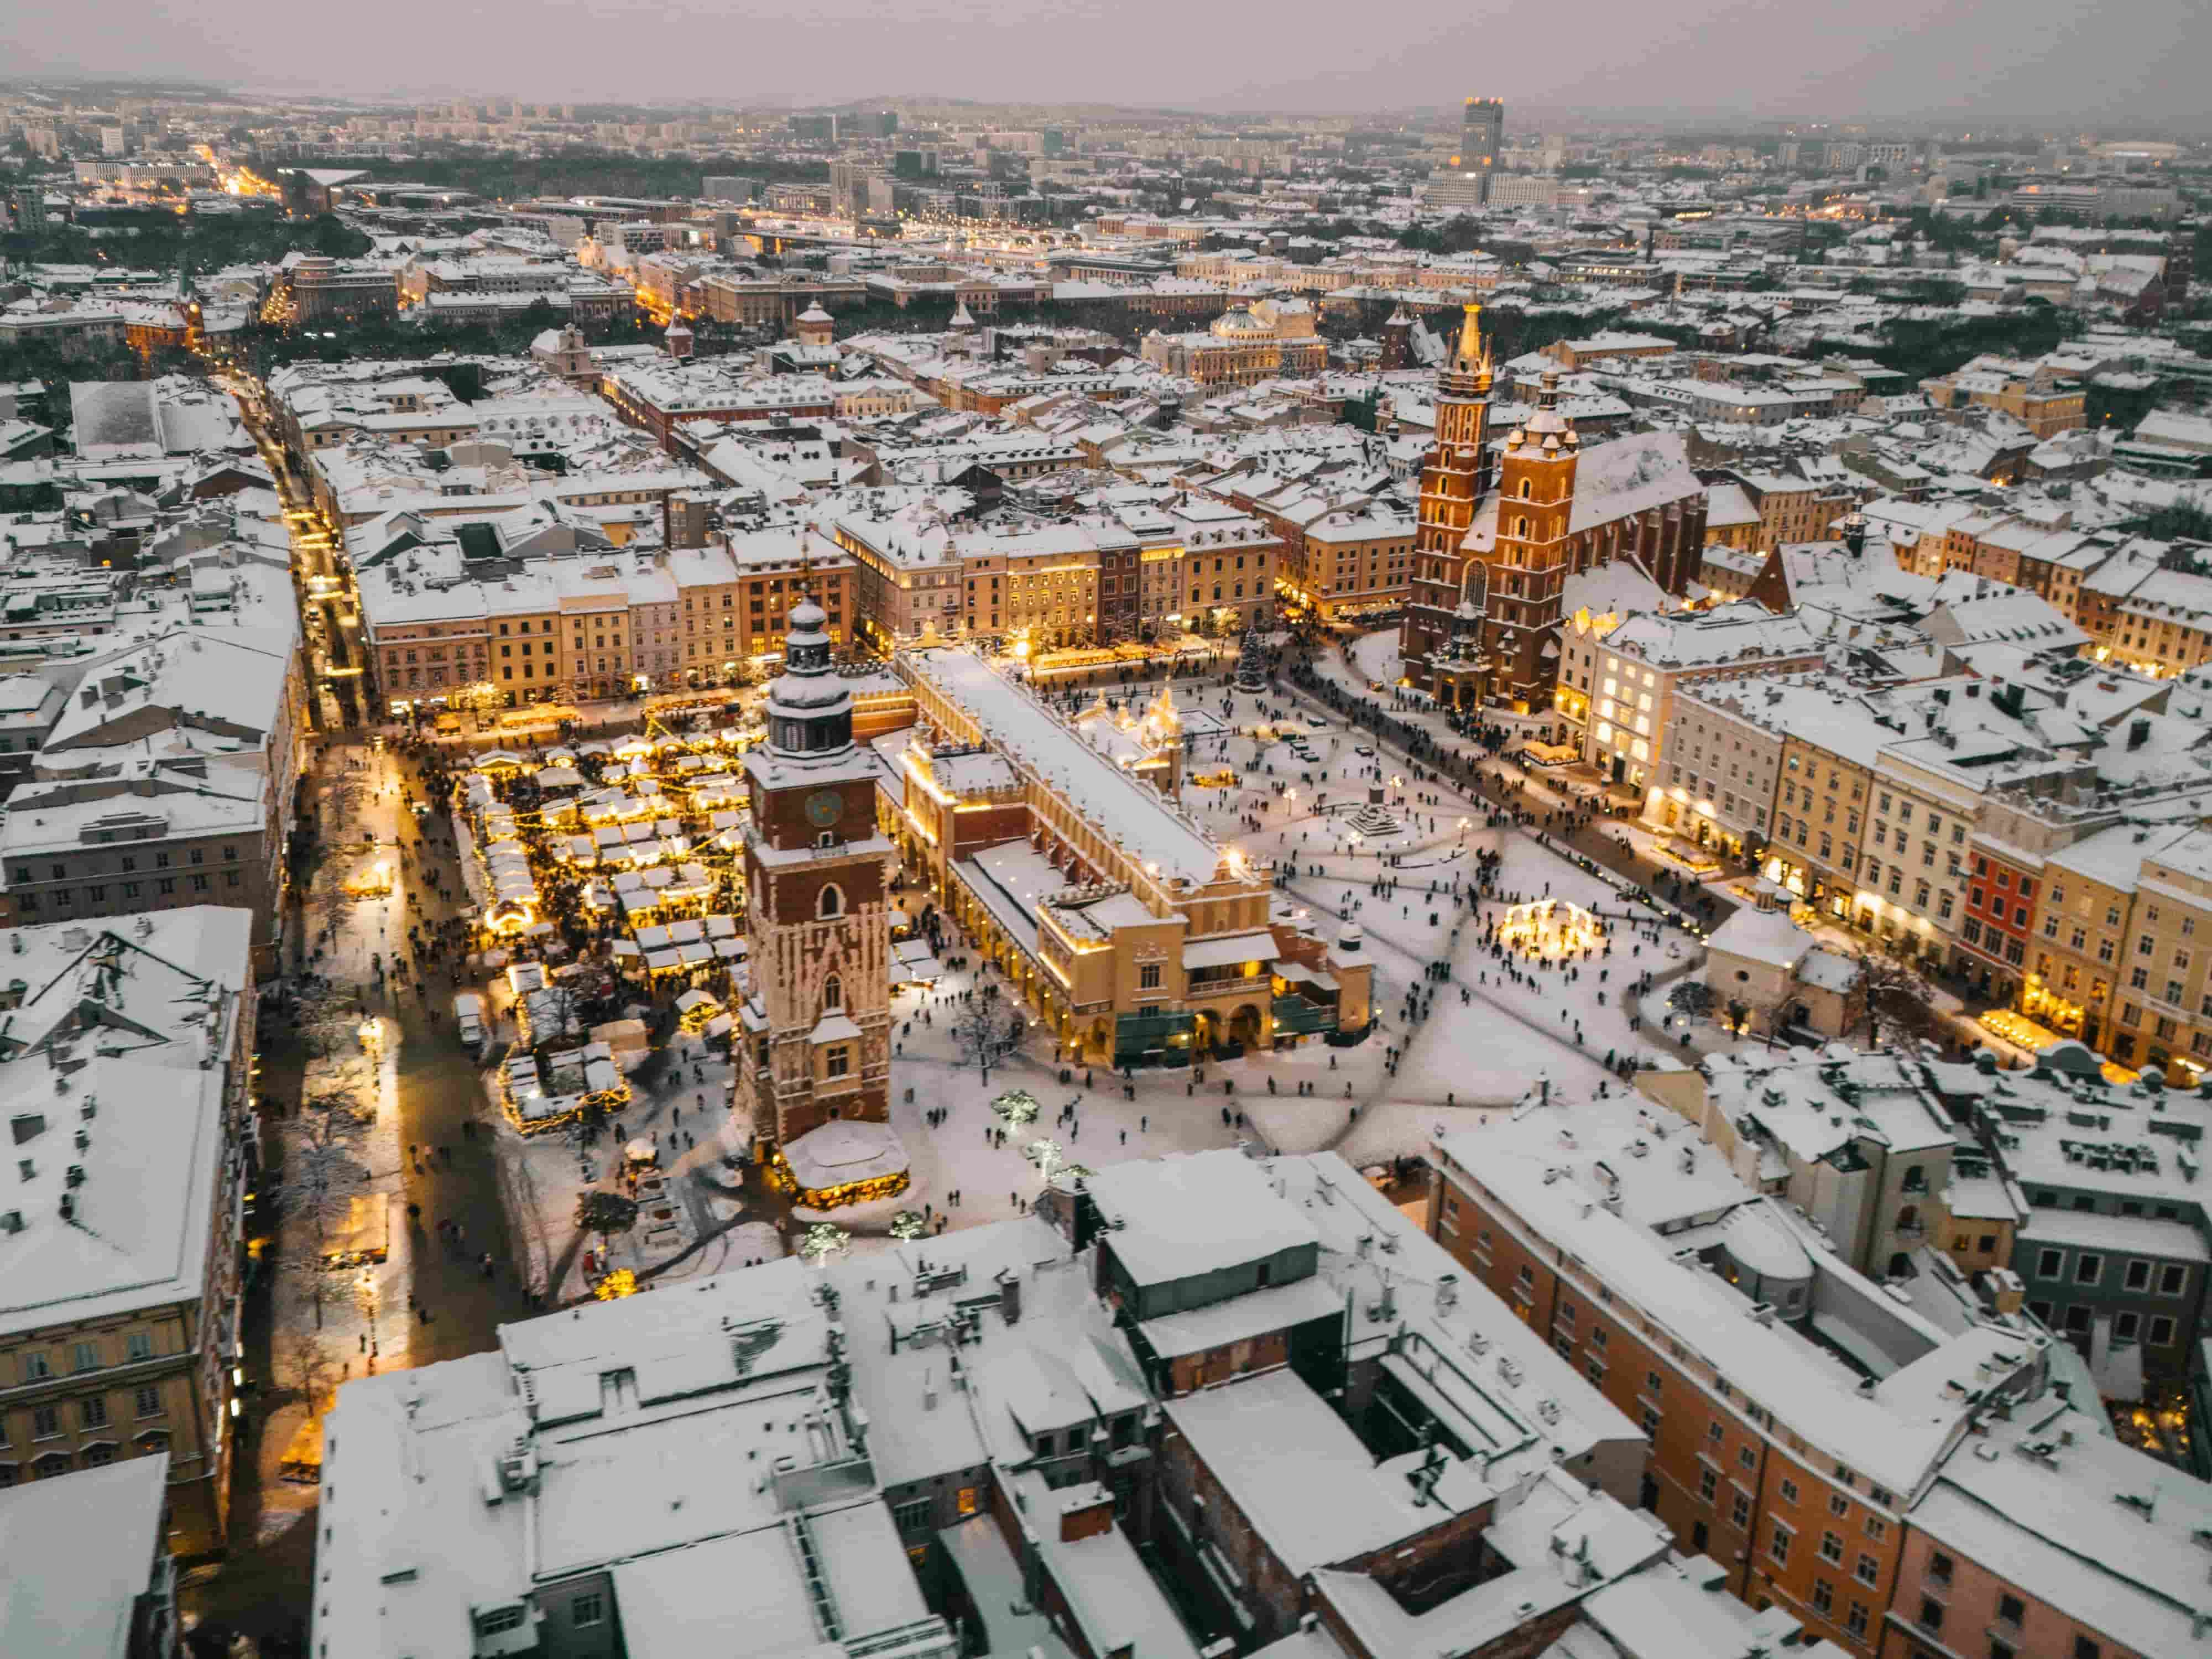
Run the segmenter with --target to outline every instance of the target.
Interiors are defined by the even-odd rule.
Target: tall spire
[[[1486,398],[1492,385],[1493,374],[1491,343],[1481,334],[1480,302],[1470,301],[1465,305],[1462,328],[1456,348],[1439,374],[1439,391],[1446,396],[1460,398]]]
[[[1488,352],[1481,336],[1480,320],[1481,307],[1478,301],[1469,301],[1464,307],[1464,319],[1458,346],[1455,354],[1455,366],[1464,371],[1473,371],[1487,365]]]

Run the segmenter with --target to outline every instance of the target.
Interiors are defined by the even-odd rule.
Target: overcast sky
[[[207,78],[237,85],[374,96],[447,89],[542,99],[628,100],[678,96],[808,101],[926,94],[981,100],[1095,100],[1152,106],[1364,111],[1452,102],[1468,94],[1498,94],[1521,109],[1650,115],[1734,113],[1788,118],[1921,118],[2212,128],[2204,88],[2212,67],[2212,0],[1537,0],[1495,6],[1484,16],[1462,5],[1346,5],[1340,0],[1279,0],[1273,5],[1182,0],[794,0],[790,5],[664,3],[658,0],[394,0],[336,11],[295,0],[76,0],[59,5],[22,0],[0,15],[0,73],[82,71]]]

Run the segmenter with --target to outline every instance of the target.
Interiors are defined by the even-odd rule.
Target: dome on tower
[[[785,671],[769,686],[766,712],[770,748],[785,755],[805,755],[841,750],[851,744],[851,690],[830,662],[831,646],[825,611],[810,597],[803,597],[788,614],[785,645]]]
[[[1524,429],[1528,437],[1540,441],[1545,447],[1557,449],[1556,439],[1571,433],[1571,428],[1558,410],[1558,371],[1547,368],[1543,374],[1537,408],[1526,421]]]

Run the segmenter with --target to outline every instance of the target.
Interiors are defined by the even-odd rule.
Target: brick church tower
[[[887,884],[891,845],[877,832],[873,769],[854,740],[850,690],[832,666],[825,611],[807,598],[789,613],[785,671],[771,685],[766,709],[767,740],[745,756],[753,817],[745,847],[749,961],[753,995],[742,1011],[735,1110],[753,1131],[763,1157],[781,1153],[802,1191],[819,1191],[850,1179],[880,1182],[894,1159],[902,1186],[905,1163],[888,1127],[890,1047]],[[811,1158],[800,1149],[806,1137],[833,1123],[848,1125],[818,1141]]]
[[[1495,535],[1491,547],[1474,554],[1488,564],[1482,643],[1494,665],[1492,691],[1523,713],[1548,706],[1548,689],[1556,677],[1564,588],[1576,569],[1576,550],[1570,533],[1580,437],[1558,409],[1557,371],[1546,370],[1534,415],[1507,434],[1499,475]]]
[[[1418,684],[1429,684],[1429,659],[1444,648],[1453,632],[1455,613],[1462,601],[1462,544],[1483,497],[1492,487],[1492,462],[1487,452],[1489,403],[1493,375],[1490,349],[1480,335],[1479,304],[1468,303],[1455,354],[1437,375],[1434,443],[1422,473],[1411,596],[1401,631],[1401,652],[1408,674]]]

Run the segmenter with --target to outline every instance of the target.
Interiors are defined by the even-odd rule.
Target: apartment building
[[[1737,470],[1728,474],[1758,514],[1758,526],[1751,544],[1759,550],[1770,552],[1784,543],[1820,541],[1828,538],[1832,525],[1853,510],[1856,501],[1851,475],[1827,457],[1776,471]]]
[[[1395,500],[1304,483],[1266,489],[1262,482],[1234,489],[1231,497],[1256,514],[1282,539],[1285,550],[1280,585],[1285,597],[1324,622],[1347,621],[1402,607],[1412,591],[1415,515]]]
[[[949,516],[945,507],[926,498],[885,513],[844,512],[830,519],[826,533],[854,561],[860,636],[884,651],[934,635],[946,640],[973,635],[1025,638],[1034,653],[1166,636],[1188,629],[1232,633],[1264,622],[1273,614],[1273,583],[1282,544],[1258,518],[1206,495],[1162,490],[1136,493],[1064,518],[980,529]]]
[[[1642,1425],[1652,1444],[1643,1496],[1684,1550],[1717,1562],[1732,1593],[1755,1605],[1771,1604],[1851,1655],[1879,1652],[1914,1496],[1982,1421],[2007,1401],[2039,1398],[2048,1385],[2050,1335],[1998,1296],[1946,1298],[1944,1320],[1893,1297],[1830,1252],[1797,1211],[1741,1181],[1725,1156],[1670,1110],[1589,1100],[1438,1139],[1431,1155],[1442,1175],[1431,1213],[1432,1234],[1448,1252]],[[1973,1378],[1972,1389],[1942,1386],[1954,1375]]]
[[[114,656],[87,675],[55,720],[0,824],[0,869],[7,919],[15,925],[79,922],[217,904],[240,907],[250,915],[256,966],[273,969],[286,884],[295,781],[303,765],[306,691],[295,639],[282,629],[180,627]]]
[[[849,558],[855,637],[882,652],[933,631],[944,639],[957,637],[966,627],[968,611],[963,556],[955,539],[947,510],[924,498],[884,512],[854,510],[830,514],[822,527],[829,540]]]
[[[2075,1346],[2108,1399],[2145,1402],[2181,1385],[2203,1332],[2203,1306],[2212,1254],[2212,1220],[2198,1188],[2212,1100],[2204,1091],[2169,1089],[2155,1066],[2132,1083],[2115,1084],[2075,1052],[2052,1055],[2026,1072],[2000,1072],[1991,1065],[1940,1068],[1930,1073],[1947,1113],[1969,1127],[1990,1165],[2015,1186],[2027,1208],[2018,1218],[2011,1262],[2033,1316]]]
[[[398,550],[369,563],[357,574],[369,692],[396,714],[452,704],[465,688],[473,699],[485,685],[505,707],[550,700],[605,701],[687,685],[741,683],[781,651],[784,616],[810,584],[831,615],[834,637],[847,638],[849,560],[825,540],[796,525],[726,533],[712,546],[637,553],[590,549],[568,556],[468,560],[457,541],[406,538]]]
[[[2085,575],[2080,585],[2075,618],[2094,639],[2099,656],[2144,674],[2163,678],[2178,677],[2212,659],[2212,549],[2201,543],[2130,538]]]
[[[1620,793],[1638,799],[1651,823],[1695,836],[1699,812],[1689,778],[1700,774],[1667,751],[1678,696],[1692,687],[1820,669],[1826,661],[1824,648],[1796,617],[1778,617],[1747,599],[1701,611],[1641,612],[1624,619],[1578,613],[1563,630],[1554,708],[1563,718],[1565,736]]]
[[[651,434],[672,454],[679,453],[674,428],[683,422],[698,420],[720,422],[767,421],[778,415],[799,421],[827,418],[838,412],[838,393],[831,382],[817,375],[765,375],[750,369],[750,360],[717,359],[690,363],[670,358],[626,362],[605,374],[601,389],[621,419]]]
[[[790,611],[808,594],[824,610],[832,647],[848,650],[856,624],[855,561],[809,526],[783,525],[724,532],[708,548],[671,550],[665,557],[680,608],[681,634],[678,665],[682,684],[691,685],[741,684],[781,657]]]
[[[2086,425],[2085,393],[2081,384],[2047,362],[2027,362],[1986,355],[1975,358],[1948,375],[1922,380],[1920,386],[1937,409],[1953,410],[1977,406],[1995,410],[2022,422],[2039,441]]]
[[[1195,1658],[1242,1644],[1291,1643],[1310,1659],[1396,1659],[1415,1651],[1516,1659],[1560,1644],[1633,1659],[1665,1659],[1694,1631],[1701,1659],[1747,1659],[1802,1643],[1808,1659],[1837,1659],[1779,1607],[1759,1613],[1718,1593],[1713,1563],[1686,1556],[1632,1510],[1646,1449],[1634,1422],[1333,1154],[1255,1160],[1223,1152],[1125,1164],[1045,1188],[1032,1215],[810,1271],[791,1260],[726,1274],[682,1297],[641,1296],[504,1327],[494,1356],[348,1383],[327,1421],[313,1645],[332,1659],[377,1659],[455,1648],[670,1659],[690,1653],[742,1583],[748,1644],[763,1651],[842,1649],[946,1659],[981,1639],[994,1652]]]
[[[1680,783],[1668,782],[1667,789],[1682,788],[1687,834],[1699,845],[1717,848],[1733,857],[1759,859],[1770,835],[1773,806],[1782,777],[1786,732],[1766,715],[1765,682],[1723,679],[1695,683],[1679,688],[1665,736],[1670,780],[1674,768],[1681,768]]]
[[[224,1547],[233,1445],[234,1371],[240,1358],[243,1204],[253,1167],[252,1082],[256,1010],[250,912],[202,905],[141,915],[128,923],[18,925],[8,936],[9,1056],[0,1066],[19,1179],[9,1185],[0,1220],[11,1289],[0,1297],[0,1486],[51,1480],[134,1459],[167,1458],[164,1544],[175,1555],[197,1555]],[[143,1576],[148,1563],[135,1526],[112,1539],[118,1568]],[[129,1030],[128,1045],[97,1035]]]
[[[1102,556],[1109,550],[1133,550],[1133,540],[1108,534],[1103,547],[1098,527],[1070,523],[1039,526],[1032,530],[970,532],[953,538],[961,552],[967,596],[965,625],[970,634],[1008,634],[1038,653],[1100,643],[1098,605]]]

